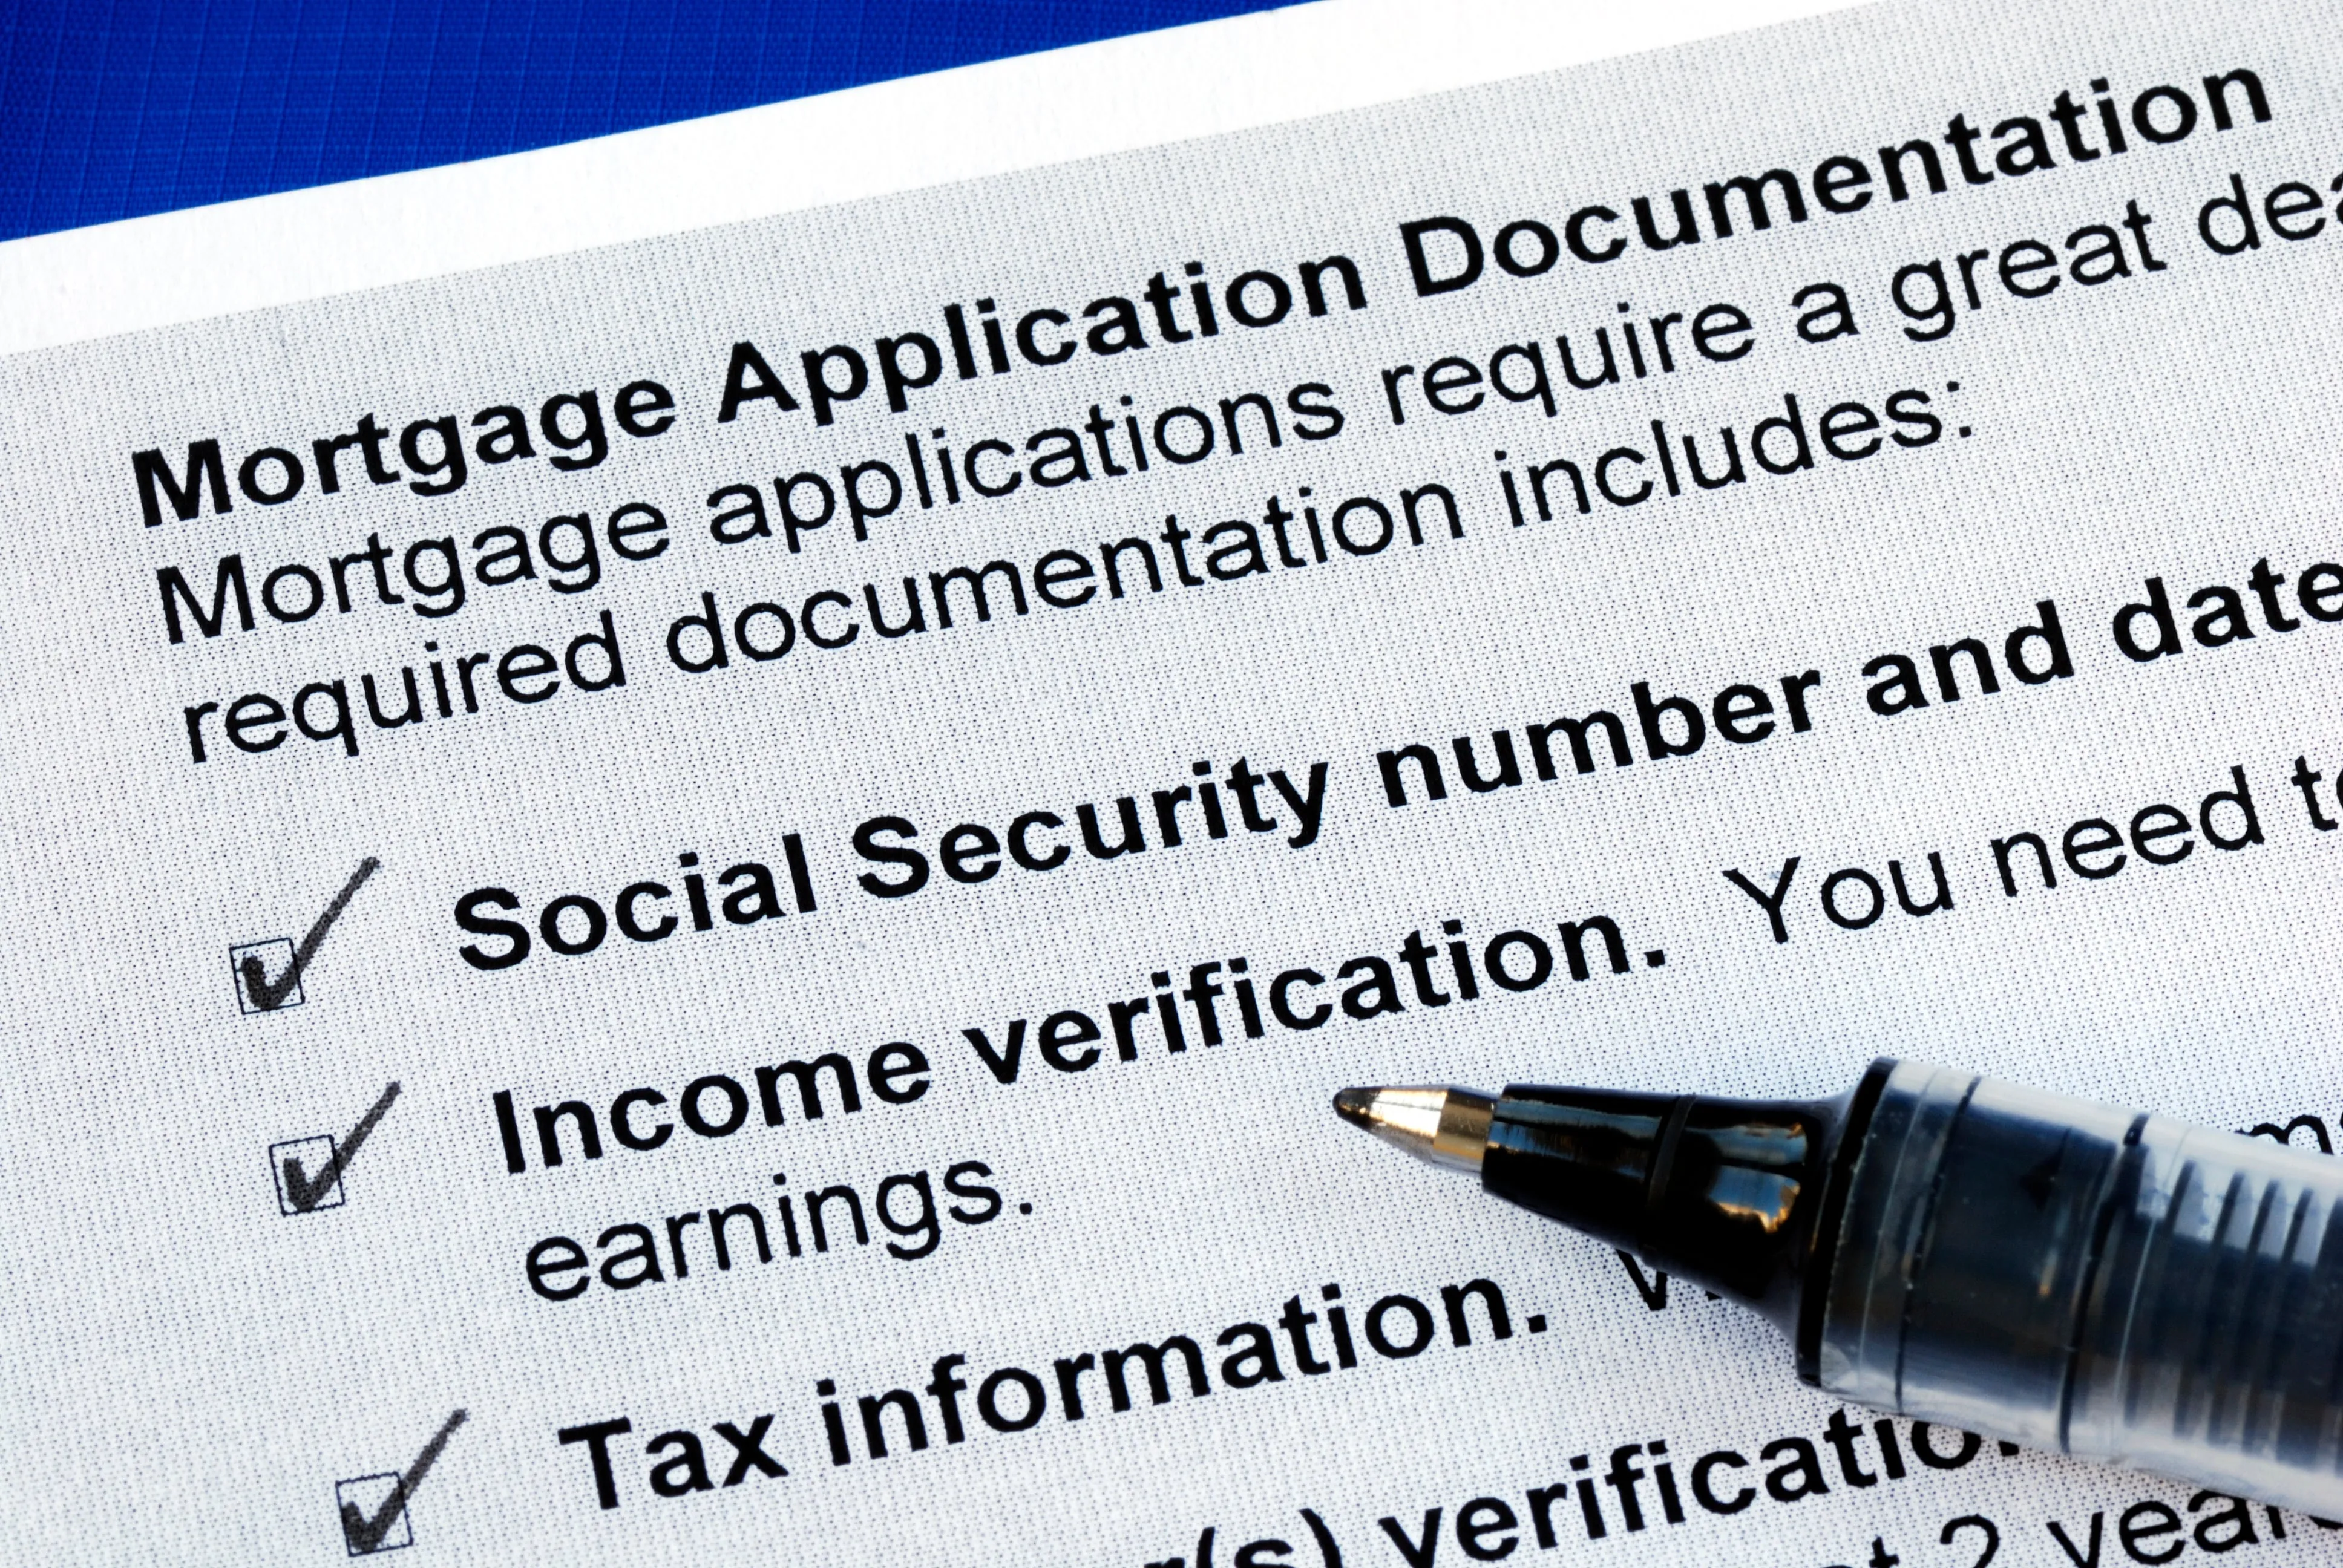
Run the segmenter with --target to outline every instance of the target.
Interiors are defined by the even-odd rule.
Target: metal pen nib
[[[1354,1087],[1339,1091],[1332,1101],[1335,1111],[1345,1121],[1429,1162],[1454,1170],[1477,1172],[1481,1168],[1495,1102],[1492,1097],[1453,1085],[1417,1087]]]

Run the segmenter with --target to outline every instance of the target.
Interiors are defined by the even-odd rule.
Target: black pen
[[[1754,1309],[1791,1336],[1801,1379],[1849,1402],[2087,1459],[2121,1464],[2331,1517],[2343,1517],[2343,1160],[1918,1062],[1881,1059],[1852,1091],[1823,1102],[1742,1101],[1580,1088],[1511,1086],[1496,1098],[1457,1088],[1345,1089],[1333,1101],[1342,1118],[1433,1163],[1480,1174],[1483,1189]]]

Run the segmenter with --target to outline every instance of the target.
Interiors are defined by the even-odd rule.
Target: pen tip
[[[1332,1108],[1342,1120],[1431,1162],[1456,1169],[1477,1171],[1481,1166],[1494,1105],[1491,1097],[1453,1086],[1352,1087],[1336,1092]]]

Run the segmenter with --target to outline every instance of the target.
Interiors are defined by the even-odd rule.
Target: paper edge
[[[1310,4],[1014,57],[510,155],[158,214],[0,243],[0,354],[14,354],[1360,107],[1662,47],[1844,8],[1848,0],[1651,0],[1636,6],[1531,0],[1318,0]]]

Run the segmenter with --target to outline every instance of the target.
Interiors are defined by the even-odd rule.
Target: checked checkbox
[[[342,1181],[343,1163],[335,1139],[328,1134],[271,1144],[269,1153],[281,1213],[288,1216],[342,1206],[345,1201]]]
[[[409,1501],[427,1475],[455,1431],[468,1420],[467,1412],[458,1408],[442,1426],[403,1475],[387,1473],[336,1482],[336,1503],[347,1552],[349,1556],[367,1555],[413,1545],[415,1537],[407,1510]]]
[[[240,1010],[248,1015],[274,1011],[303,1003],[302,978],[324,940],[352,898],[381,864],[370,855],[363,859],[297,947],[284,938],[231,947],[230,957]]]
[[[394,1472],[336,1482],[335,1493],[348,1556],[367,1555],[413,1545],[414,1536],[401,1476]]]
[[[290,938],[279,938],[233,946],[229,950],[231,971],[240,1011],[248,1016],[303,1004],[306,1000],[296,968],[296,948]],[[256,993],[253,967],[256,963],[259,985]]]
[[[269,1150],[272,1174],[281,1213],[288,1216],[343,1206],[346,1199],[342,1182],[347,1166],[357,1154],[400,1092],[400,1083],[393,1081],[339,1144],[328,1134],[273,1143]]]

